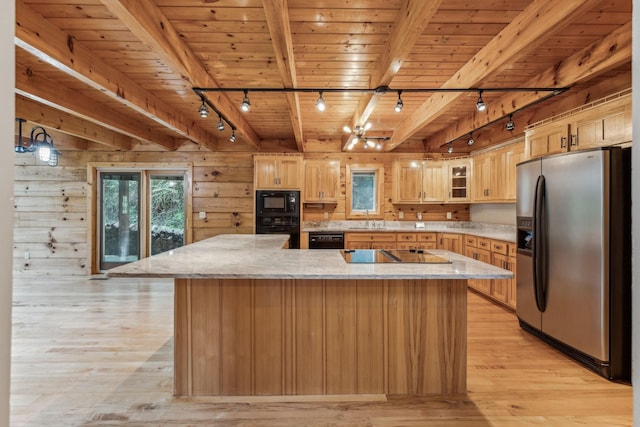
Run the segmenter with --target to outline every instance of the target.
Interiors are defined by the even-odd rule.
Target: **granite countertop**
[[[438,232],[457,233],[516,243],[516,227],[508,225],[491,224],[462,221],[426,221],[418,223],[424,224],[424,228],[416,228],[416,221],[390,221],[370,220],[368,226],[366,221],[305,221],[302,226],[302,232],[400,232]]]
[[[112,269],[107,272],[110,277],[196,278],[296,279],[504,279],[513,278],[512,272],[444,250],[436,250],[428,251],[450,260],[452,264],[405,264],[395,263],[373,264],[347,264],[338,249],[315,250],[290,250],[282,248],[288,239],[288,235],[246,235],[220,235],[170,251]]]

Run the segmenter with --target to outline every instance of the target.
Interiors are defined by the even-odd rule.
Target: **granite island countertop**
[[[263,234],[259,235],[220,235],[109,270],[107,274],[111,277],[191,278],[244,279],[470,279],[508,279],[514,277],[512,272],[446,250],[431,250],[432,253],[450,260],[451,264],[409,264],[395,263],[373,264],[350,264],[345,262],[339,250],[335,249],[316,250],[298,249],[283,249],[283,245],[288,241],[288,235]]]
[[[515,243],[516,241],[516,227],[508,225],[480,223],[465,221],[419,221],[425,228],[416,228],[416,221],[392,221],[370,220],[368,225],[366,221],[349,220],[347,221],[305,221],[302,225],[301,231],[306,232],[419,232],[438,232],[455,233],[487,238]]]

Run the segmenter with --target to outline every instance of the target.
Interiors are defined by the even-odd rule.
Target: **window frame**
[[[384,219],[384,164],[371,164],[346,164],[346,180],[345,215],[347,219],[367,219],[367,214],[364,212],[352,210],[353,174],[360,172],[373,172],[375,175],[375,209],[368,212],[368,219]]]

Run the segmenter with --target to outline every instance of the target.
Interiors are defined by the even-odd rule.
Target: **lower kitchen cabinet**
[[[390,232],[368,232],[364,233],[358,232],[353,232],[349,233],[345,233],[345,249],[396,249],[396,233]]]
[[[468,286],[479,293],[512,309],[515,310],[516,306],[516,278],[515,280],[516,269],[515,244],[507,242],[472,236],[465,236],[465,255],[471,258],[494,265],[498,267],[514,272],[514,279],[468,280]]]
[[[453,233],[437,233],[437,249],[442,249],[447,250],[461,254],[465,253],[464,252],[462,242],[463,244],[462,236],[461,234]]]

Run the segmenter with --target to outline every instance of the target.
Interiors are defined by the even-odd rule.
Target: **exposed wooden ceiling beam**
[[[443,0],[416,0],[404,2],[398,14],[388,42],[383,48],[379,59],[376,63],[369,82],[369,88],[375,88],[381,86],[388,86],[398,72],[419,38],[435,14]],[[367,93],[361,97],[357,109],[353,115],[351,128],[353,129],[357,126],[363,126],[372,114],[378,101],[378,95]],[[351,136],[343,138],[343,148],[345,150]]]
[[[176,30],[171,23],[153,1],[147,0],[101,0],[104,5],[126,25],[129,30],[144,43],[151,47],[152,51],[157,55],[175,72],[180,74],[194,87],[209,87],[216,88],[220,87],[214,77],[210,75],[202,63]],[[249,144],[257,148],[260,148],[260,138],[225,93],[210,93],[208,98],[217,109],[225,115],[236,128],[236,134]]]
[[[31,70],[16,63],[16,93],[25,97],[62,111],[69,113],[105,127],[114,131],[119,132],[152,144],[156,144],[166,149],[175,150],[175,142],[173,138],[165,134],[144,126],[132,118],[125,116],[105,107],[96,108],[95,100],[83,96],[72,90],[36,74]]]
[[[211,149],[215,149],[215,137],[211,134],[175,112],[176,111],[117,70],[96,56],[88,49],[41,16],[20,0],[16,0],[16,19],[15,44],[42,60],[118,101],[130,108],[179,134]]]
[[[294,55],[287,0],[263,0],[263,6],[266,16],[273,47],[275,52],[279,73],[282,79],[284,87],[292,88],[297,87],[297,79]],[[297,147],[299,151],[304,151],[304,142],[301,119],[299,97],[297,93],[285,93],[289,108],[289,116],[291,120]]]
[[[522,86],[527,87],[567,87],[581,82],[630,61],[632,53],[631,38],[632,38],[631,21],[615,30],[602,39],[591,44],[536,76]],[[549,94],[536,92],[518,93],[508,93],[489,105],[488,112],[481,114],[475,113],[453,126],[428,138],[426,145],[428,151],[437,150],[441,145],[457,138],[535,102]]]
[[[440,87],[444,88],[475,87],[484,79],[522,57],[545,40],[548,36],[569,25],[574,18],[600,4],[600,0],[543,0],[533,2],[508,25]],[[398,126],[390,142],[384,148],[385,152],[392,150],[445,112],[464,93],[452,92],[440,92],[433,95],[422,104]]]
[[[81,119],[76,116],[31,100],[21,96],[16,96],[16,117],[23,118],[30,121],[51,129],[56,129],[64,133],[95,142],[120,150],[131,150],[132,146],[131,137],[105,128],[88,121]]]

